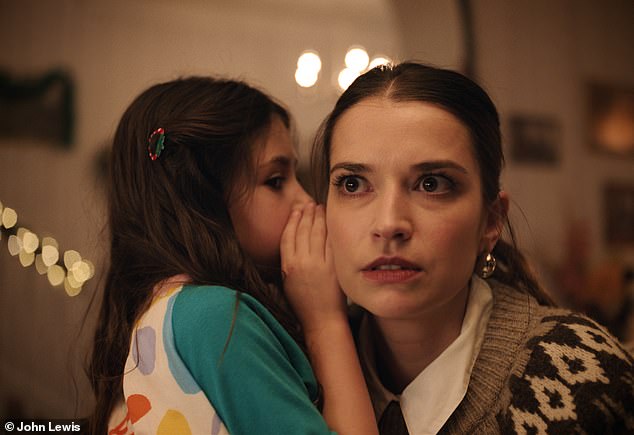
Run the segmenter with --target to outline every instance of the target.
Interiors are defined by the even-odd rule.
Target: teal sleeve
[[[236,311],[236,292],[223,287],[203,286],[186,286],[176,298],[172,316],[175,345],[180,356],[232,435],[249,434],[331,434],[325,421],[311,400],[311,396],[316,394],[317,384],[307,359],[295,342],[267,310],[252,297],[242,294]]]

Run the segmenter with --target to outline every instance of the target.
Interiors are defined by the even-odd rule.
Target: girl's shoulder
[[[180,319],[196,325],[197,329],[210,322],[226,324],[227,320],[231,323],[262,319],[265,323],[274,325],[278,323],[267,309],[255,298],[247,294],[228,287],[216,285],[188,285],[183,286],[178,293],[174,302],[175,306],[174,312]]]
[[[256,341],[264,340],[284,348],[299,348],[292,338],[281,324],[266,307],[251,295],[227,287],[215,285],[184,285],[175,296],[173,307],[168,314],[171,318],[178,344],[190,343],[192,348],[199,347],[196,343],[203,342],[215,348],[219,355],[223,355],[229,342],[233,342],[237,346],[243,345],[250,346]]]

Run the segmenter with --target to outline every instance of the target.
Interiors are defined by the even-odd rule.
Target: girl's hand
[[[281,239],[281,256],[285,293],[303,327],[307,350],[314,372],[323,388],[324,405],[322,413],[330,428],[341,434],[367,435],[378,434],[373,410],[347,319],[345,298],[336,279],[331,251],[327,239],[324,207],[311,204],[292,212]]]
[[[331,321],[347,323],[345,298],[339,287],[335,273],[331,251],[327,239],[324,207],[310,203],[302,209],[297,209],[292,212],[281,238],[281,260],[284,279],[284,291],[306,333],[320,329]]]

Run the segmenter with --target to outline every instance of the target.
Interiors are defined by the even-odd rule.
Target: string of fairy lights
[[[58,287],[63,286],[69,296],[76,296],[82,291],[84,284],[94,276],[95,268],[92,262],[83,258],[76,250],[66,250],[62,255],[57,241],[51,237],[40,237],[30,230],[24,227],[18,226],[18,216],[16,211],[9,207],[5,207],[0,201],[0,239],[6,237],[7,248],[11,256],[18,258],[21,265],[25,268],[34,266],[38,274],[46,276],[51,286]]]

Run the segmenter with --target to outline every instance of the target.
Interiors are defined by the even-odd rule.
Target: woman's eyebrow
[[[427,172],[442,169],[453,169],[466,174],[468,173],[467,169],[455,162],[450,160],[439,160],[437,161],[426,161],[412,165],[412,170],[423,172]],[[371,168],[364,164],[348,162],[341,162],[336,164],[331,168],[330,173],[331,174],[337,170],[345,170],[356,173],[364,173],[371,172]]]
[[[260,165],[262,167],[267,167],[271,166],[285,168],[296,167],[298,163],[298,159],[295,157],[291,157],[284,155],[276,156]]]
[[[440,160],[436,161],[428,161],[419,163],[412,166],[413,169],[418,171],[425,172],[432,171],[440,169],[453,169],[461,172],[466,174],[468,173],[467,169],[455,162],[450,160]]]
[[[366,173],[372,171],[369,167],[363,164],[348,162],[341,162],[334,165],[330,170],[330,174],[336,171],[341,169],[356,173]]]

